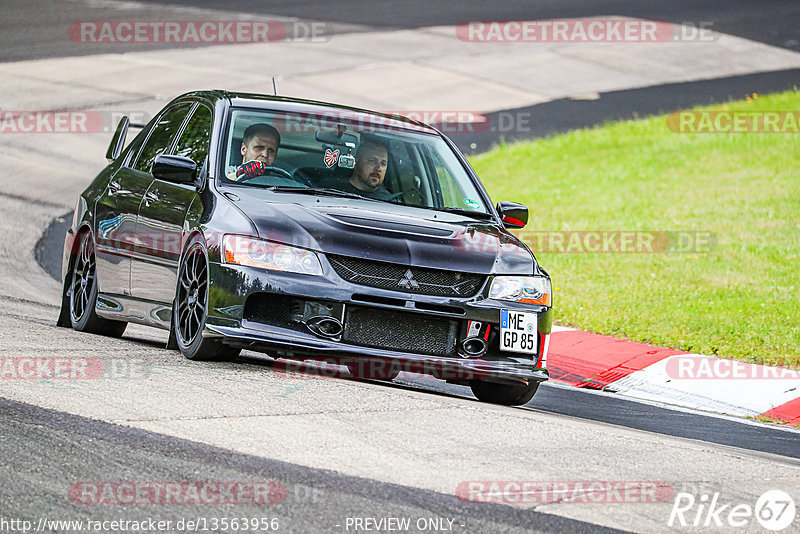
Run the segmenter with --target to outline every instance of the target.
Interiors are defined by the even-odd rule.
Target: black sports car
[[[523,242],[507,230],[527,224],[528,208],[509,201],[494,205],[459,149],[434,128],[406,118],[318,102],[250,94],[208,91],[185,94],[170,102],[148,125],[132,125],[123,117],[106,154],[110,162],[80,196],[65,241],[63,261],[63,297],[59,324],[83,331],[120,337],[129,321],[170,330],[170,345],[194,361],[230,358],[245,348],[292,360],[321,359],[347,366],[356,377],[394,379],[400,371],[424,374],[471,387],[478,399],[509,405],[526,404],[547,377],[546,356],[552,320],[552,283]],[[123,150],[129,126],[142,129]]]

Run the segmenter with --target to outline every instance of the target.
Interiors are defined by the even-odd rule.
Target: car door
[[[166,150],[170,145],[192,105],[191,103],[180,103],[165,110],[149,132],[137,154],[133,154],[126,163],[119,168],[112,178],[103,196],[99,199],[97,207],[97,270],[102,292],[130,295],[130,279],[132,263],[146,243],[138,233],[136,227],[139,208],[143,198],[154,179],[148,170],[156,155]]]
[[[135,240],[135,226],[139,205],[144,194],[152,181],[152,175],[135,171],[131,166],[148,135],[148,131],[142,131],[134,140],[125,155],[123,162],[111,178],[105,190],[95,205],[95,216],[96,268],[99,291],[108,295],[129,295],[131,255]]]
[[[176,288],[178,267],[183,245],[183,232],[186,213],[193,202],[200,202],[199,194],[195,184],[175,183],[155,178],[146,193],[139,209],[136,231],[138,235],[149,237],[147,246],[132,264],[131,281],[131,291],[134,297],[166,304],[171,303]],[[199,176],[208,155],[213,113],[205,105],[197,104],[181,132],[172,152],[177,155],[187,157],[196,162]]]

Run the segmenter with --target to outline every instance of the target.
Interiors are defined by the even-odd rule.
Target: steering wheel
[[[408,189],[397,194],[396,197],[402,197],[402,201],[404,205],[419,206],[423,206],[423,198],[421,192],[415,187],[413,187]]]
[[[260,175],[251,177],[244,177],[238,180],[238,183],[243,183],[256,178],[272,173],[286,177],[286,178],[294,180],[293,175],[287,171],[279,167],[273,166],[266,166],[264,169],[264,173]]]

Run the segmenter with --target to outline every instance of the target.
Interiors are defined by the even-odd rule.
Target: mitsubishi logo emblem
[[[398,285],[406,289],[418,289],[419,285],[417,281],[413,279],[413,274],[410,269],[405,272],[403,279],[402,277],[398,282]]]

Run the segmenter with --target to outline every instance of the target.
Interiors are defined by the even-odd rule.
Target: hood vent
[[[417,235],[442,238],[454,236],[457,230],[451,227],[435,226],[425,226],[410,224],[404,221],[396,221],[364,218],[347,215],[333,214],[328,214],[329,217],[343,224],[369,230]]]

